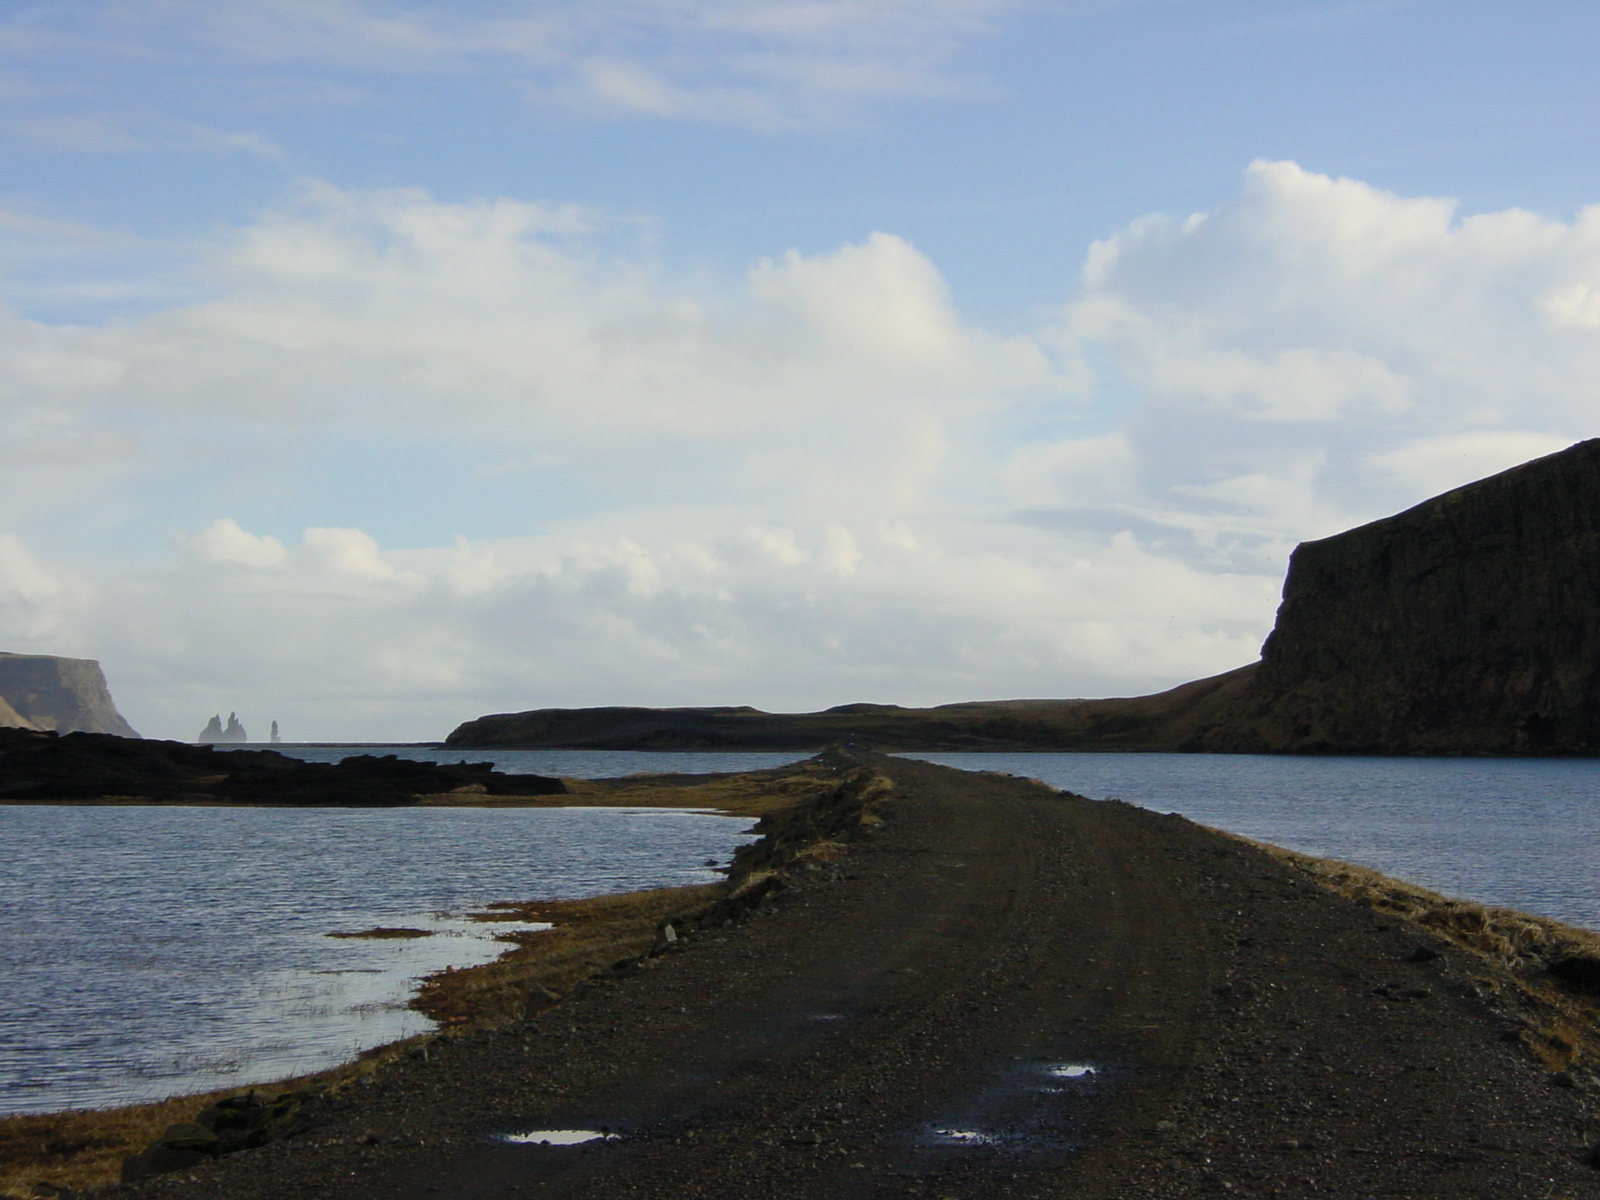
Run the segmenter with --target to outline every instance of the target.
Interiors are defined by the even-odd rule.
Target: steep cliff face
[[[107,733],[125,737],[139,737],[116,709],[97,661],[38,655],[26,655],[0,652],[0,697],[20,719],[22,727],[69,732]],[[7,724],[4,710],[0,710],[0,724]]]
[[[1600,752],[1600,445],[1598,438],[1439,496],[1400,514],[1298,548],[1292,557],[1277,621],[1247,693],[1189,745],[1195,749],[1282,752],[1535,754]]]

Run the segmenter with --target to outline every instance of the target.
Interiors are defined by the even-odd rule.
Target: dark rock
[[[221,721],[220,714],[213,715],[196,739],[198,744],[207,745],[222,743],[247,743],[249,739],[248,734],[235,713],[231,712],[225,728]]]
[[[161,1144],[175,1150],[195,1150],[210,1154],[218,1153],[220,1139],[215,1132],[196,1121],[175,1124],[167,1129],[159,1140]]]
[[[1559,959],[1548,965],[1550,973],[1565,982],[1586,990],[1600,992],[1600,958],[1583,955],[1571,955]]]
[[[193,1121],[173,1125],[147,1149],[124,1160],[121,1179],[126,1183],[185,1168],[221,1156],[261,1146],[277,1138],[309,1128],[304,1105],[320,1093],[315,1087],[266,1097],[253,1092],[221,1100],[201,1111]]]
[[[1440,957],[1439,952],[1426,946],[1419,946],[1402,957],[1402,961],[1413,963],[1420,963],[1432,961]]]
[[[1295,549],[1276,622],[1247,690],[1191,748],[1219,751],[1408,754],[1600,754],[1600,438],[1440,495],[1395,516]]]
[[[0,801],[90,800],[111,796],[151,802],[191,803],[201,800],[256,804],[343,806],[387,806],[413,804],[417,796],[466,791],[495,795],[553,795],[567,792],[561,780],[534,775],[510,775],[494,771],[491,764],[435,764],[388,756],[354,755],[334,764],[309,762],[266,750],[220,750],[177,742],[124,738],[94,733],[73,733],[59,737],[52,733],[0,728]]]
[[[122,1163],[121,1178],[122,1183],[131,1183],[154,1176],[192,1167],[210,1160],[211,1156],[203,1151],[175,1149],[159,1143],[137,1154],[126,1157]]]
[[[816,750],[837,742],[881,750],[1061,749],[1082,746],[1110,749],[1175,749],[1192,739],[1222,707],[1236,699],[1256,668],[1252,665],[1155,695],[1136,698],[986,701],[913,709],[889,705],[845,705],[816,713],[774,714],[751,708],[630,708],[550,709],[489,715],[461,724],[445,741],[451,747],[510,747],[644,749],[732,748],[774,750]]]

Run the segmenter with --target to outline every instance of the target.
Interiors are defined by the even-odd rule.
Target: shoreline
[[[1472,939],[1507,939],[1507,933],[1518,933],[1522,942],[1507,941],[1520,954],[1491,961],[1493,956],[1484,957],[1475,977],[1494,977],[1496,1000],[1506,1021],[1517,1026],[1500,1032],[1516,1032],[1516,1050],[1537,1060],[1542,1069],[1560,1074],[1592,1061],[1595,1001],[1571,994],[1571,988],[1540,979],[1532,990],[1518,973],[1518,961],[1528,967],[1530,951],[1559,949],[1563,958],[1580,958],[1600,945],[1600,938],[1588,931],[1505,909],[1489,909],[1444,897],[1361,868],[1260,844],[1218,831],[1204,830],[1204,835],[1218,842],[1237,844],[1283,865],[1322,891],[1365,905],[1360,911],[1383,915],[1393,910],[1394,927],[1411,931],[1414,937],[1429,939],[1451,956],[1460,948],[1477,957],[1496,947],[1472,945]],[[647,975],[658,961],[675,968],[680,962],[664,958],[692,943],[691,936],[664,942],[660,931],[664,917],[676,916],[687,925],[681,897],[658,894],[644,905],[649,912],[631,912],[630,949],[647,942],[646,951],[617,958],[561,995],[549,987],[541,997],[536,972],[498,981],[496,987],[482,988],[473,985],[495,978],[495,968],[507,962],[505,957],[482,966],[442,974],[452,977],[447,988],[435,988],[433,999],[449,1017],[451,1004],[476,991],[498,997],[488,1017],[467,1015],[452,1028],[369,1052],[349,1068],[350,1075],[329,1089],[334,1096],[392,1067],[405,1072],[418,1069],[417,1049],[427,1055],[435,1044],[442,1052],[455,1042],[464,1047],[491,1036],[495,1028],[530,1024],[558,1004],[582,1006],[594,983],[603,992],[631,986],[626,980]],[[704,900],[713,899],[708,893],[723,890],[724,901],[754,879],[761,893],[749,898],[743,916],[762,911],[759,901],[779,897],[783,892],[826,887],[841,869],[850,870],[854,851],[848,842],[819,831],[801,802],[793,800],[784,805],[769,805],[773,828],[745,859],[742,874],[721,885],[711,885]],[[535,908],[546,914],[553,906],[508,904],[493,906],[496,913],[514,913],[512,919],[526,918]],[[1042,785],[1011,778],[1005,785],[1025,793],[1056,795]],[[631,902],[650,893],[625,893],[602,900],[626,911]],[[774,829],[788,856],[779,866],[772,865]],[[657,782],[655,789],[660,797],[678,794],[682,783]],[[871,839],[873,828],[859,819],[868,814],[864,806],[852,828]],[[508,995],[524,996],[521,1012],[500,1003]],[[1132,808],[1115,801],[1083,802],[1104,809]],[[1140,809],[1139,822],[1170,822]],[[725,941],[729,932],[721,924],[718,918],[716,940]],[[1451,914],[1451,920],[1426,920],[1429,913]],[[902,806],[899,794],[889,801],[891,811]],[[783,816],[791,817],[789,829],[781,830]],[[311,1102],[320,1112],[328,1099]],[[50,1182],[50,1174],[37,1174],[37,1181]],[[1182,826],[1204,829],[1178,818]],[[596,906],[594,901],[564,904]],[[828,848],[819,855],[814,849],[819,844]],[[65,1184],[66,1171],[54,1173]],[[541,934],[530,934],[527,939],[534,942]]]
[[[176,1095],[142,1103],[0,1115],[0,1198],[31,1197],[34,1183],[76,1190],[117,1183],[123,1158],[147,1149],[165,1129],[188,1121],[218,1101],[242,1096],[291,1094],[299,1100],[334,1096],[405,1056],[443,1039],[514,1015],[499,1005],[509,984],[531,996],[516,1007],[518,1016],[567,998],[606,966],[649,950],[661,917],[706,910],[733,888],[727,881],[606,894],[573,900],[501,901],[464,914],[465,919],[493,922],[551,921],[553,929],[509,934],[505,951],[487,963],[432,972],[415,980],[407,1006],[437,1022],[434,1030],[361,1050],[353,1059],[322,1071]],[[828,786],[827,769],[804,771],[790,767],[714,777],[644,776],[605,780],[569,780],[570,794],[530,797],[447,795],[421,798],[425,806],[656,808],[760,819],[793,806]],[[61,801],[58,806],[139,805],[146,801]],[[47,1148],[33,1160],[18,1149],[29,1142]],[[234,804],[161,805],[151,807],[272,807]]]

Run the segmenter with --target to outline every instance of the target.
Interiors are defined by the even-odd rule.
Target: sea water
[[[1600,930],[1600,759],[1371,757],[1069,752],[964,752],[905,755],[966,769],[1023,775],[1096,799],[1116,798],[1302,852],[1358,863],[1423,886],[1482,903],[1509,906]],[[386,747],[372,750],[440,761],[493,761],[500,769],[593,778],[641,772],[705,772],[761,769],[803,757],[799,753],[642,752],[549,750],[444,750],[426,747]]]
[[[1116,798],[1301,852],[1358,863],[1422,886],[1481,903],[1508,906],[1600,930],[1600,760],[1085,753],[953,753],[910,756],[966,769],[997,771],[1040,779],[1054,787],[1100,799]]]
[[[331,1067],[370,1047],[428,1030],[432,1023],[406,1006],[419,977],[444,968],[491,961],[509,946],[492,938],[508,926],[467,920],[465,914],[494,901],[559,898],[708,882],[747,838],[750,820],[674,810],[577,808],[289,808],[142,806],[0,806],[0,952],[6,999],[0,1010],[0,1114],[107,1106],[287,1077]],[[432,936],[406,939],[330,938],[377,926],[430,930]]]
[[[1116,798],[1299,851],[1359,863],[1410,882],[1481,903],[1509,906],[1600,930],[1600,760],[1175,754],[1161,753],[964,752],[905,755],[970,770],[991,770],[1037,778],[1052,786],[1099,799]],[[373,750],[441,761],[493,761],[501,770],[588,777],[647,772],[705,772],[761,769],[803,757],[799,754],[537,750],[445,750],[423,747],[391,747]]]

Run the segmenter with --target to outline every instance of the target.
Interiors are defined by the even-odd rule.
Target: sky
[[[286,740],[434,740],[479,714],[554,706],[751,704],[765,709],[1148,693],[1251,662],[1272,623],[1290,550],[1600,432],[1600,7],[1579,2],[1115,0],[418,0],[81,0],[0,7],[0,649],[100,659],[122,712],[146,736],[192,739],[212,713],[236,711],[255,737],[276,719]]]

